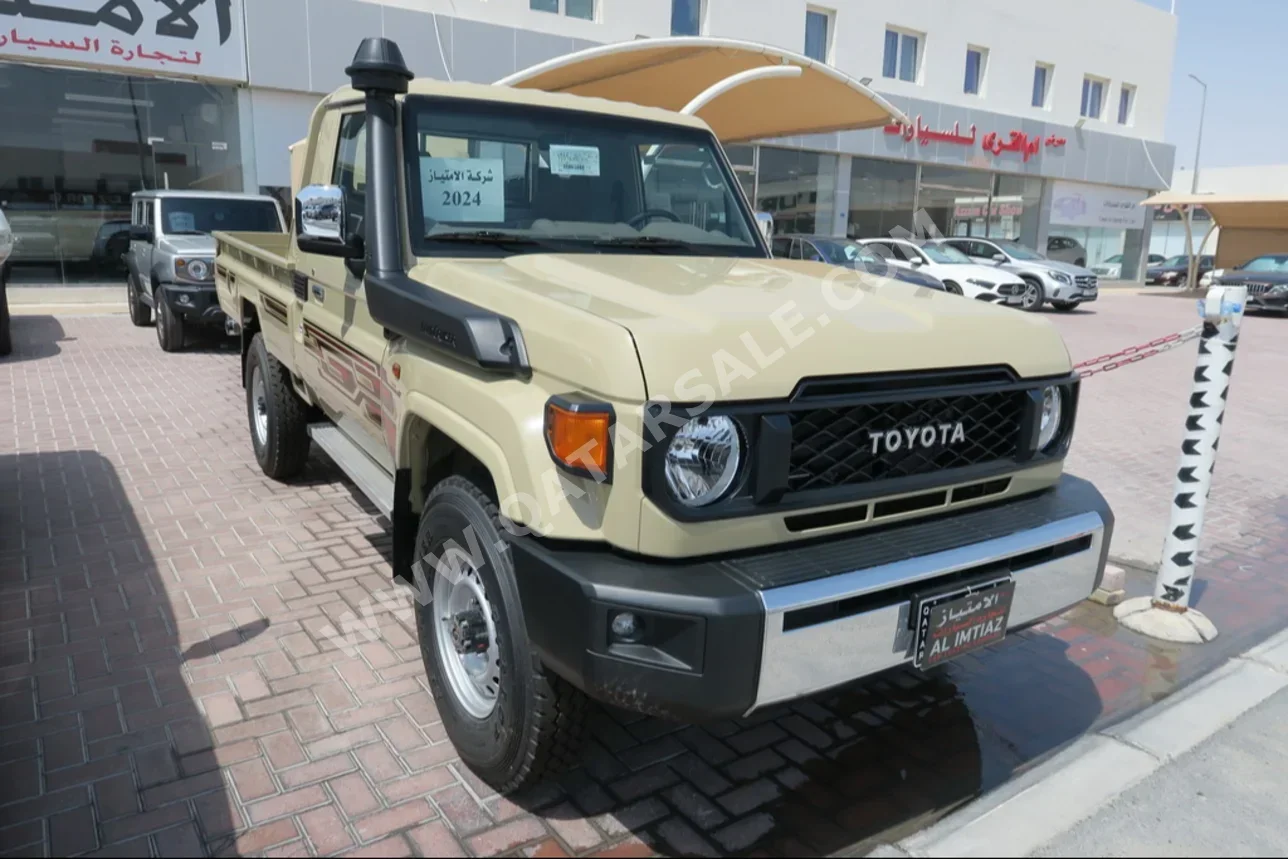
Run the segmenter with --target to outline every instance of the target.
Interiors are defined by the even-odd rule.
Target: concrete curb
[[[1288,633],[1287,629],[1237,657],[1162,702],[1104,731],[1084,736],[1048,760],[937,823],[893,845],[885,845],[867,855],[880,857],[1025,856],[1089,817],[1115,797],[1208,738],[1288,685]]]

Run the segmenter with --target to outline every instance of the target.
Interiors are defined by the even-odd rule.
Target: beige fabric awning
[[[680,112],[706,90],[736,75],[770,67],[793,66],[801,68],[799,75],[754,78],[719,94],[694,111],[724,143],[874,127],[894,121],[907,122],[907,117],[883,98],[839,70],[790,51],[759,44],[734,40],[697,37],[677,37],[616,43],[569,54],[519,72],[501,80],[496,84],[616,100]]]
[[[1201,206],[1212,214],[1213,219],[1223,230],[1230,229],[1288,230],[1288,198],[1281,195],[1246,195],[1196,194],[1166,191],[1144,200],[1142,205],[1155,206],[1181,206],[1190,205]]]

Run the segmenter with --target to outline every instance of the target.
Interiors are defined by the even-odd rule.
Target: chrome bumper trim
[[[1086,598],[1093,591],[1100,568],[1105,524],[1098,513],[1089,512],[964,547],[760,592],[766,615],[757,696],[752,710],[785,700],[801,697],[912,661],[913,635],[909,622],[911,603],[906,600],[873,610],[791,630],[783,630],[787,613],[852,598],[872,595],[904,585],[988,565],[1090,536],[1090,544],[1085,549],[1015,571],[1016,586],[1009,627],[1022,626],[1060,611]]]

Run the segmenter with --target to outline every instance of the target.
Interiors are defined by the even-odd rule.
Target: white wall
[[[258,89],[252,89],[251,94],[252,133],[255,156],[256,179],[259,186],[291,186],[289,146],[307,135],[309,122],[320,97],[314,95]],[[259,189],[247,187],[248,192]]]

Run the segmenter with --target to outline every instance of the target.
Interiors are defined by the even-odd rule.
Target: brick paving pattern
[[[1117,630],[1108,611],[1087,605],[928,677],[905,670],[736,722],[687,727],[609,710],[597,712],[583,767],[522,797],[499,798],[457,761],[426,688],[406,590],[389,590],[388,533],[323,455],[315,454],[303,479],[287,487],[263,478],[251,457],[235,351],[213,345],[170,356],[123,317],[38,317],[15,318],[16,354],[0,364],[0,855],[652,855],[855,853],[921,826],[1087,731],[1158,698],[1284,624],[1288,587],[1277,575],[1288,560],[1288,504],[1273,500],[1276,468],[1257,455],[1259,421],[1282,421],[1282,405],[1256,395],[1286,360],[1273,320],[1252,320],[1244,337],[1217,479],[1196,600],[1223,631],[1208,649],[1164,647]],[[1097,480],[1117,507],[1123,532],[1143,541],[1164,523],[1153,502],[1159,473],[1165,496],[1179,438],[1188,360],[1175,353],[1086,382],[1073,469]],[[1143,340],[1188,323],[1192,303],[1108,295],[1092,312],[1056,318],[1077,358]],[[378,635],[337,640],[323,630],[368,615]],[[1129,579],[1133,592],[1151,585],[1143,574]]]

